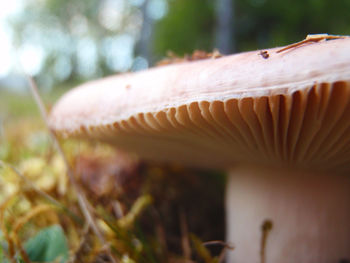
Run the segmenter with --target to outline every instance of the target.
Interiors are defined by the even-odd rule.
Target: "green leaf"
[[[68,246],[66,238],[62,229],[59,225],[54,225],[44,229],[40,231],[32,238],[27,241],[24,247],[31,261],[40,262],[51,262],[59,258],[61,263],[66,262],[68,258]]]

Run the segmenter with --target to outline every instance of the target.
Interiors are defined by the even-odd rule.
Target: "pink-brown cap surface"
[[[114,76],[86,83],[70,91],[61,98],[51,112],[50,121],[51,128],[59,135],[97,139],[108,142],[128,151],[138,154],[141,158],[184,163],[195,166],[228,168],[238,163],[251,163],[295,166],[300,168],[345,171],[350,171],[350,38],[310,43],[278,52],[279,48],[266,50],[267,54],[255,51],[213,59],[169,65],[140,72]]]

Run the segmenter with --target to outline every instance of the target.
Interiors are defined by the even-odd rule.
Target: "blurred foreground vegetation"
[[[109,245],[116,262],[219,262],[226,248],[224,243],[218,242],[206,245],[205,241],[224,240],[224,219],[223,208],[224,176],[220,173],[188,169],[175,164],[166,166],[156,163],[147,163],[119,151],[109,146],[97,143],[68,140],[63,143],[64,151],[71,165],[82,191],[86,194],[91,205],[90,210],[95,217],[95,223],[101,230],[108,244],[102,244],[87,223],[77,201],[77,194],[68,180],[67,171],[61,156],[57,153],[32,100],[7,94],[7,109],[16,109],[15,114],[10,114],[5,118],[0,139],[0,262],[112,262],[108,257],[107,246]]]

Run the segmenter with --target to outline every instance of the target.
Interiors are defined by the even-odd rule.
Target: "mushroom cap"
[[[61,136],[71,136],[96,139],[111,143],[130,152],[134,152],[142,158],[163,161],[178,162],[193,166],[229,168],[238,163],[284,165],[309,169],[341,171],[350,171],[350,38],[345,38],[302,45],[277,53],[280,48],[267,49],[267,56],[258,51],[247,52],[215,59],[181,63],[151,69],[136,73],[124,74],[86,83],[66,93],[53,108],[49,122],[52,129]]]

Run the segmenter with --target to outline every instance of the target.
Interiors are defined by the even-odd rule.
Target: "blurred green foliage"
[[[345,35],[350,33],[350,1],[344,0],[337,1],[317,0],[308,0],[304,1],[300,0],[295,1],[291,0],[284,1],[272,0],[255,0],[245,1],[241,0],[237,2],[236,40],[239,52],[252,49],[272,47],[276,46],[289,44],[304,39],[307,34],[324,33]]]
[[[29,93],[25,92],[19,93],[14,93],[5,89],[0,89],[0,96],[1,100],[0,107],[0,120],[6,121],[12,118],[14,119],[20,117],[35,117],[35,118],[39,117],[39,111],[36,104],[35,104],[34,100]],[[71,85],[67,86],[61,86],[56,88],[48,93],[43,93],[43,98],[50,108],[56,100],[68,89],[71,88]]]
[[[160,56],[164,56],[167,51],[172,51],[180,55],[187,53],[192,53],[193,50],[200,49],[209,50],[213,48],[214,39],[213,38],[215,24],[214,7],[215,9],[214,1],[210,0],[169,0],[169,14],[156,24],[155,31],[154,52]]]
[[[350,34],[350,1],[346,0],[335,1],[321,0],[289,0],[285,1],[273,0],[232,0],[234,8],[234,17],[232,25],[232,29],[234,32],[234,40],[237,48],[236,52],[265,48],[288,44],[304,39],[307,34],[318,33],[338,34],[345,35]],[[155,28],[155,40],[154,49],[157,54],[164,55],[168,49],[180,54],[190,53],[195,49],[202,49],[210,51],[214,48],[213,41],[215,26],[215,1],[185,0],[169,0],[169,11],[168,15],[158,22]]]

